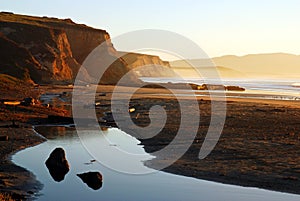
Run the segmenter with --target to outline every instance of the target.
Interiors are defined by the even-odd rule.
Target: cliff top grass
[[[106,30],[96,29],[88,26],[84,24],[78,24],[74,22],[69,18],[63,19],[52,17],[42,16],[44,17],[32,16],[25,15],[10,13],[12,12],[0,12],[0,22],[5,22],[18,23],[32,25],[44,27],[69,27],[81,29],[89,29],[97,31],[104,31]]]

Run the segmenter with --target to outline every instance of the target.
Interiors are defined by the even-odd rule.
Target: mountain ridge
[[[218,57],[215,57],[208,61],[210,59],[190,59],[184,61],[180,60],[170,62],[171,67],[187,67],[191,65],[198,67],[208,67],[210,62],[216,66],[222,66],[248,75],[249,76],[260,76],[281,77],[295,77],[300,76],[300,56],[298,55],[286,53],[264,53],[260,54],[250,54],[242,56],[230,55],[226,55]]]

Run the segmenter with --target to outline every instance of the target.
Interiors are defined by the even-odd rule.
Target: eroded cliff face
[[[148,55],[132,54],[123,58],[119,58],[119,54],[115,49],[111,43],[109,34],[104,30],[96,29],[80,24],[75,24],[72,20],[68,19],[60,20],[62,19],[43,17],[35,17],[2,12],[0,15],[0,49],[1,53],[0,66],[0,73],[11,75],[23,79],[30,79],[37,83],[73,83],[78,71],[81,66],[89,54],[102,43],[102,49],[98,52],[92,68],[82,68],[80,80],[89,82],[96,81],[99,76],[100,69],[104,69],[107,63],[112,63],[104,73],[100,81],[101,84],[116,84],[123,75],[127,73],[132,69],[140,65],[153,64],[168,66],[168,63],[163,62],[157,57]],[[127,81],[129,85],[139,82],[137,75],[139,74],[134,73],[129,76]],[[150,77],[153,73],[148,73]]]
[[[27,71],[31,79],[37,83],[71,83],[80,67],[80,65],[74,57],[73,57],[68,37],[65,31],[54,26],[47,26],[41,22],[43,22],[44,18],[40,18],[18,15],[4,13],[0,13],[1,52],[0,71],[1,73],[5,73],[23,79]]]
[[[168,61],[164,61],[159,58],[158,56],[135,53],[127,52],[119,52],[119,54],[125,61],[128,64],[129,68],[133,70],[135,74],[139,77],[169,77],[176,76],[174,72],[170,67],[170,65]]]

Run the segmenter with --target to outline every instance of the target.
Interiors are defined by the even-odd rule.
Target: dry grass
[[[53,25],[59,26],[66,25],[72,26],[76,25],[78,27],[87,27],[86,25],[80,24],[76,24],[70,19],[60,19],[53,17],[49,17],[45,16],[41,17],[35,16],[22,15],[18,14],[4,12],[0,12],[0,21],[7,22],[19,23],[37,26],[44,27],[50,27]]]

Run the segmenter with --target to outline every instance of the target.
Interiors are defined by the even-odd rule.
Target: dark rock
[[[25,97],[21,103],[21,105],[25,106],[34,105],[35,105],[35,99],[30,97],[27,97],[26,99]]]
[[[100,172],[86,172],[88,173],[77,174],[77,176],[81,178],[81,180],[85,183],[91,188],[94,190],[97,190],[101,188],[102,186],[102,176]]]
[[[59,182],[63,180],[64,180],[65,176],[69,171],[70,167],[65,155],[65,151],[61,148],[56,148],[50,155],[48,159],[47,159],[45,163],[48,169],[50,174],[55,181]]]
[[[53,123],[68,124],[73,124],[74,122],[72,117],[68,117],[53,115],[48,115],[47,122],[50,123],[55,124]]]
[[[226,86],[226,90],[229,91],[245,91],[245,88],[237,86]]]
[[[104,121],[109,123],[114,122],[114,118],[113,117],[112,112],[108,111],[110,112],[105,112],[103,117],[102,118]]]
[[[202,84],[201,87],[198,87],[198,90],[225,90],[225,86],[223,85],[208,84]]]
[[[8,141],[8,136],[0,136],[0,141]]]

